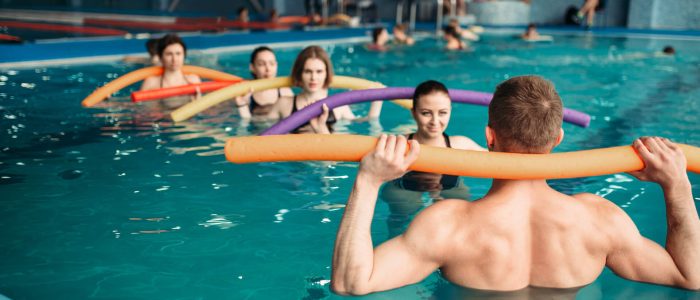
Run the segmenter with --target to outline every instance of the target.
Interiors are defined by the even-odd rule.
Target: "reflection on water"
[[[204,221],[206,222],[201,222],[197,224],[206,228],[211,227],[216,227],[220,229],[229,229],[236,226],[243,224],[238,220],[244,217],[244,216],[236,214],[223,215],[215,214],[211,214],[211,219]]]

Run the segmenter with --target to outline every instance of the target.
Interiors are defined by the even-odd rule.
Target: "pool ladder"
[[[403,11],[405,2],[409,2],[410,5],[409,10],[409,27],[411,31],[415,31],[416,14],[417,6],[418,2],[423,2],[420,0],[401,0],[397,2],[396,13],[396,23],[399,24],[403,22]],[[436,26],[436,34],[439,34],[441,31],[444,16],[443,15],[443,0],[436,0],[437,7]],[[456,14],[457,0],[446,0],[450,2],[450,18],[455,18]]]

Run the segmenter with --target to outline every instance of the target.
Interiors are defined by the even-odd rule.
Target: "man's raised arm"
[[[618,275],[633,280],[675,286],[695,290],[700,289],[700,222],[692,195],[691,186],[687,176],[686,167],[687,162],[682,150],[667,139],[652,137],[634,141],[634,146],[645,164],[645,170],[630,173],[641,180],[657,182],[661,187],[665,195],[667,222],[667,237],[665,249],[656,243],[641,236],[628,216],[620,211],[612,220],[620,235],[615,238],[606,264]]]
[[[379,188],[383,182],[402,176],[417,157],[419,152],[419,143],[411,141],[410,150],[406,155],[407,140],[402,136],[390,136],[382,135],[374,151],[366,155],[361,162],[356,181],[347,203],[337,236],[334,250],[332,272],[331,289],[338,294],[359,295],[396,288],[418,282],[433,272],[440,265],[428,256],[422,246],[412,242],[405,235],[401,235],[373,249],[370,229]]]

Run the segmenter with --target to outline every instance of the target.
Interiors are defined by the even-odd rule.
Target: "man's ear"
[[[560,132],[558,137],[555,143],[554,147],[558,146],[563,140],[564,136],[564,130],[562,129],[560,129]]]
[[[491,127],[487,125],[485,128],[485,134],[487,143],[487,147],[489,150],[493,150],[494,143],[495,137],[495,133]]]

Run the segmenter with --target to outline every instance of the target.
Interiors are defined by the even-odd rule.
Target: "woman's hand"
[[[315,118],[312,118],[309,122],[311,126],[315,133],[324,134],[330,134],[330,131],[326,123],[329,116],[329,109],[325,103],[321,106],[323,111],[321,115]]]

